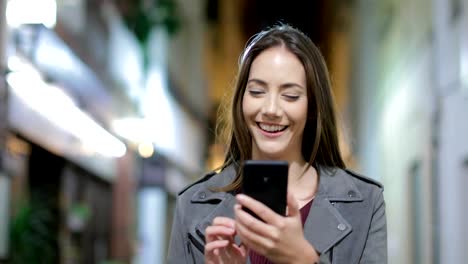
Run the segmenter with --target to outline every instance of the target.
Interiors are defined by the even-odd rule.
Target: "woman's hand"
[[[303,234],[303,230],[299,208],[297,203],[293,196],[288,193],[288,216],[284,217],[279,215],[263,204],[245,195],[240,194],[236,196],[238,202],[235,206],[235,228],[243,243],[250,249],[264,256],[274,263],[314,263],[319,261],[319,257],[316,251],[313,247],[305,238]],[[265,222],[259,220],[242,210],[242,206],[249,208]]]
[[[237,245],[234,240],[234,237],[236,233],[235,228],[235,220],[225,217],[216,217],[211,225],[207,227],[205,232],[206,238],[206,243],[204,252],[205,258],[205,263],[210,264],[222,264],[227,263],[238,264],[245,264],[247,260],[248,251],[244,245]]]

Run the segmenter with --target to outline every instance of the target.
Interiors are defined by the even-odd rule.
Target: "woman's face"
[[[293,161],[303,161],[301,150],[303,133],[307,117],[307,93],[305,71],[303,65],[295,55],[283,47],[274,47],[264,51],[257,56],[252,63],[245,92],[243,96],[243,114],[252,138],[252,159],[279,159]]]

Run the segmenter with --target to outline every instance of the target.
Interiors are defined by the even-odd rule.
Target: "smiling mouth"
[[[276,133],[281,132],[288,128],[288,126],[280,125],[274,125],[266,124],[258,122],[257,121],[257,126],[262,130],[268,133]]]

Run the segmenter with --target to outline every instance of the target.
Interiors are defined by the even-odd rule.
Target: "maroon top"
[[[274,264],[271,262],[265,257],[256,253],[257,252],[251,251],[250,250],[249,255],[250,259],[252,264]],[[300,209],[302,223],[304,227],[304,225],[305,221],[309,213],[312,203],[313,200],[310,201]]]

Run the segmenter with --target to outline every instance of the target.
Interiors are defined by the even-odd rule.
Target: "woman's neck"
[[[315,168],[304,161],[305,162],[290,162],[289,168],[288,187],[288,191],[292,193],[298,201],[301,206],[309,201],[314,198],[318,187],[318,177]]]

